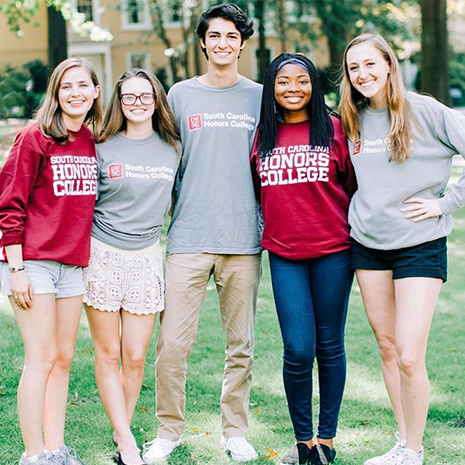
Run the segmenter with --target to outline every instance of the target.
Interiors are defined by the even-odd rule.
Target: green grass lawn
[[[456,214],[456,227],[449,241],[450,270],[448,283],[444,286],[434,319],[428,350],[428,363],[432,389],[431,405],[424,444],[427,465],[465,464],[465,322],[464,313],[465,291],[465,274],[463,264],[465,257],[465,210]],[[347,325],[348,378],[336,442],[339,465],[360,465],[368,457],[386,451],[394,442],[395,426],[382,380],[376,344],[363,311],[358,287],[354,284]],[[219,465],[232,463],[218,446],[221,436],[219,406],[224,358],[224,342],[214,285],[210,284],[201,316],[198,337],[189,364],[187,391],[187,423],[182,445],[172,455],[168,463],[172,465]],[[279,460],[293,443],[293,434],[287,411],[281,377],[282,345],[271,291],[267,257],[265,253],[264,270],[259,299],[256,326],[256,353],[253,388],[251,395],[249,438],[261,457],[255,464],[280,464]],[[112,429],[99,399],[94,380],[92,344],[86,320],[83,315],[72,371],[66,434],[67,442],[78,450],[86,465],[110,465],[114,446],[111,439]],[[0,305],[0,465],[16,465],[23,448],[17,421],[15,401],[16,389],[22,367],[22,345],[12,312],[6,300],[2,298]],[[155,414],[154,342],[156,334],[149,350],[144,384],[133,422],[133,430],[139,444],[154,437],[157,429]],[[318,408],[318,396],[313,402]]]

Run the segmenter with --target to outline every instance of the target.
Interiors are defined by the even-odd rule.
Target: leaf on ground
[[[149,410],[148,408],[141,406],[140,405],[139,410],[144,412],[148,412]]]
[[[261,412],[261,410],[257,408],[257,409],[254,410],[256,414],[260,414]]]
[[[277,456],[279,452],[275,450],[265,447],[265,448],[269,454],[261,459],[260,459],[261,461],[276,457]]]
[[[192,428],[193,432],[198,432],[199,431],[198,427],[194,427]]]

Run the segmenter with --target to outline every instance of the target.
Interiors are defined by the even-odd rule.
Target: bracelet
[[[12,273],[16,273],[22,271],[26,270],[25,269],[24,265],[23,265],[19,267],[9,267],[9,272]]]

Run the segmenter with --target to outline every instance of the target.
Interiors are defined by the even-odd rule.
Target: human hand
[[[412,198],[404,201],[405,204],[413,204],[409,206],[402,208],[400,212],[409,213],[404,217],[407,219],[412,219],[413,222],[419,222],[424,220],[442,215],[443,213],[440,207],[437,199],[432,199]]]
[[[33,294],[32,287],[28,276],[25,270],[12,273],[10,273],[10,286],[12,294],[12,298],[17,307],[23,310],[28,310],[32,308]]]

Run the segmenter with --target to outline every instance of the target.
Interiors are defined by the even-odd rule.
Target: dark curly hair
[[[277,117],[280,111],[280,108],[275,99],[275,83],[277,74],[281,64],[286,61],[293,59],[303,62],[308,70],[312,87],[312,96],[307,108],[308,115],[311,122],[311,130],[309,136],[309,141],[310,145],[315,146],[330,147],[329,146],[334,137],[334,128],[329,114],[333,112],[325,104],[324,94],[317,69],[311,60],[301,54],[282,53],[271,62],[266,71],[264,81],[259,124],[257,130],[257,142],[261,157],[266,156],[275,146],[277,134]]]
[[[227,3],[214,6],[202,13],[199,24],[196,31],[198,38],[205,42],[205,36],[208,29],[210,20],[217,18],[221,18],[225,20],[230,21],[235,25],[241,36],[241,43],[249,39],[254,33],[253,25],[254,23],[240,7],[233,3]],[[208,60],[206,49],[202,46],[202,50]]]

